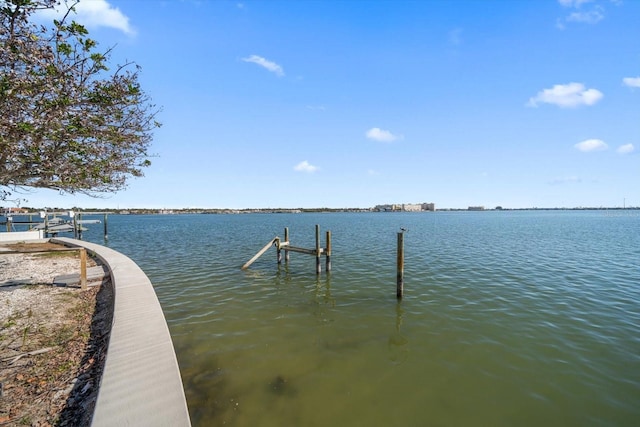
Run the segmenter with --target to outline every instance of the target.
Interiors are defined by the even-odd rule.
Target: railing
[[[38,250],[29,250],[25,251],[15,250],[6,250],[0,251],[0,255],[17,254],[34,254],[41,253],[64,252],[78,251],[80,255],[80,282],[79,282],[81,290],[87,290],[87,250],[82,247],[65,247],[60,249]]]

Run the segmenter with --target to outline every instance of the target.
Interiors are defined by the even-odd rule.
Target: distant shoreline
[[[374,208],[246,208],[240,209],[218,208],[190,208],[168,209],[135,208],[129,209],[104,209],[90,208],[79,210],[75,209],[79,213],[93,215],[128,215],[161,214],[171,215],[182,214],[231,214],[270,213],[344,213],[348,212],[355,213],[398,213],[402,212],[421,213],[435,213],[432,211],[423,210],[417,211],[398,210],[392,211],[381,211]],[[458,208],[439,208],[435,212],[477,212],[500,211],[617,211],[639,211],[640,207],[586,207],[564,208],[539,208],[535,207],[525,208]],[[46,209],[29,208],[17,212],[12,209],[11,216],[38,215]],[[66,215],[72,209],[56,208],[52,209],[46,208],[48,214]],[[6,216],[5,208],[0,208],[0,216]]]

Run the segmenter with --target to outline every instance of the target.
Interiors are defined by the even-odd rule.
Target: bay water
[[[132,258],[151,279],[166,317],[177,354],[193,426],[515,426],[640,426],[640,211],[528,211],[175,215],[109,215],[109,241],[102,241],[102,226],[90,226],[84,238],[113,248]],[[271,249],[246,270],[239,268],[287,226],[293,246],[314,248],[316,224],[320,224],[322,247],[326,230],[332,231],[332,272],[315,275],[315,257],[292,252],[290,263],[277,266],[275,249]],[[405,227],[405,297],[396,299],[396,241],[401,227]]]

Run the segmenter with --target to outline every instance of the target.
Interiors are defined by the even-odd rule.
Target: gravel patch
[[[112,289],[108,276],[100,279],[96,285],[85,292],[78,287],[53,286],[54,278],[61,275],[79,273],[80,259],[78,251],[60,251],[64,246],[47,243],[0,245],[0,425],[65,426],[90,425],[107,348],[112,315]],[[49,250],[45,253],[1,253],[18,250],[27,252]],[[87,266],[96,266],[95,260],[87,256]]]

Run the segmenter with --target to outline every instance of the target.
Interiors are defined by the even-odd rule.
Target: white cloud
[[[599,151],[603,151],[608,149],[608,145],[604,141],[597,139],[589,139],[576,144],[573,146],[580,151],[585,152]]]
[[[623,78],[623,83],[627,86],[635,88],[640,88],[640,77],[625,77],[627,78]]]
[[[621,146],[616,150],[619,154],[629,154],[636,150],[633,144],[629,143]]]
[[[276,63],[268,60],[260,56],[256,55],[252,55],[241,59],[246,62],[254,63],[264,68],[280,77],[284,76],[284,72],[282,67]]]
[[[558,0],[561,6],[572,9],[575,9],[565,17],[556,21],[556,27],[562,30],[565,29],[564,23],[596,24],[605,18],[605,8],[601,5],[602,1],[598,0]],[[612,3],[617,4],[619,3],[615,0],[611,0]]]
[[[567,22],[574,22],[591,24],[595,24],[604,19],[604,15],[601,8],[597,7],[588,11],[584,11],[574,12],[568,15],[566,19]]]
[[[530,98],[526,105],[532,107],[536,107],[541,103],[553,104],[563,108],[577,107],[581,105],[591,106],[598,102],[604,95],[596,89],[586,89],[584,85],[580,83],[573,83],[555,85],[551,88],[542,90],[534,97]]]
[[[590,2],[594,0],[558,0],[558,1],[562,6],[567,7],[574,7],[579,8],[582,4]]]
[[[129,18],[121,12],[118,8],[111,5],[105,0],[91,0],[78,2],[75,6],[76,13],[70,15],[70,18],[90,29],[93,28],[105,27],[119,30],[129,35],[135,35],[135,31],[131,26],[129,22]],[[48,9],[42,10],[38,13],[40,18],[48,20],[59,19],[67,12],[64,4],[55,9]]]
[[[579,183],[582,181],[579,177],[575,176],[569,176],[565,177],[562,177],[556,178],[550,181],[549,184],[554,185],[559,185],[573,183]]]
[[[310,164],[308,161],[304,160],[296,165],[295,167],[294,165],[294,170],[300,172],[313,173],[319,170],[319,168],[315,166]]]
[[[392,142],[399,139],[402,139],[402,135],[395,135],[389,131],[375,127],[370,129],[366,133],[366,137],[373,140],[381,142]]]

